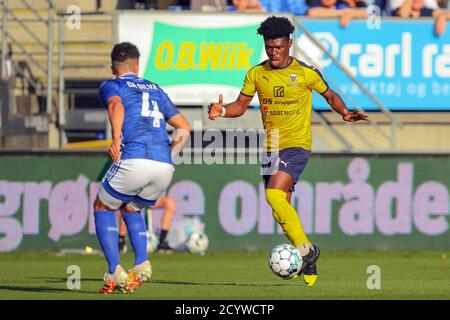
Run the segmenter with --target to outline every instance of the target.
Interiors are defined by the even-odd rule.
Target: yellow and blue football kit
[[[275,159],[276,163],[275,169],[288,173],[293,179],[294,186],[308,161],[312,142],[311,122],[310,120],[312,108],[312,89],[321,94],[328,90],[328,86],[318,70],[293,58],[291,62],[286,68],[272,68],[267,60],[249,70],[246,75],[241,93],[247,96],[253,97],[256,91],[260,102],[263,125],[266,131],[265,156],[270,160],[263,160],[263,169],[270,161]],[[297,213],[287,200],[287,193],[279,189],[266,189],[266,198],[273,210],[274,219],[282,226],[284,232],[288,238],[296,247],[311,246],[311,242],[307,238]],[[264,177],[266,188],[271,174],[266,171]],[[273,164],[268,165],[272,168]]]

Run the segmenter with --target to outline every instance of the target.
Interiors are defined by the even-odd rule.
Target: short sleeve
[[[312,67],[305,67],[306,72],[306,76],[308,88],[315,91],[320,94],[322,94],[328,89],[328,85],[326,81],[323,79],[322,75],[319,70],[314,67],[310,66]]]
[[[173,103],[167,94],[160,88],[159,89],[163,105],[163,113],[165,117],[166,120],[171,118],[176,115],[180,113],[180,112],[176,106]]]
[[[254,96],[256,90],[255,75],[255,68],[251,68],[247,73],[244,80],[243,87],[241,91],[241,93],[247,96],[252,97]]]
[[[99,89],[99,94],[100,100],[103,106],[106,108],[108,107],[108,101],[111,97],[116,96],[120,96],[119,88],[116,82],[115,82],[111,80],[107,80],[102,83]]]

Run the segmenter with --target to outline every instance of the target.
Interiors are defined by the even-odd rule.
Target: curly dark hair
[[[124,62],[125,60],[132,59],[139,59],[140,55],[140,54],[136,46],[129,42],[123,42],[115,45],[114,46],[111,52],[111,58],[112,64],[116,63],[117,62]]]
[[[291,34],[293,33],[295,29],[289,19],[285,17],[281,17],[271,16],[262,22],[260,26],[257,30],[257,33],[263,36],[264,40],[269,39],[275,39],[285,37],[289,39]]]

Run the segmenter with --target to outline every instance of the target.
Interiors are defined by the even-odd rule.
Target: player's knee
[[[284,191],[277,189],[266,189],[266,199],[269,204],[272,208],[276,207],[284,201],[286,201],[286,194]]]

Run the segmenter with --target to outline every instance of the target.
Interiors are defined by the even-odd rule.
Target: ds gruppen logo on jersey
[[[274,98],[275,97],[284,97],[284,86],[274,86],[273,91]]]

